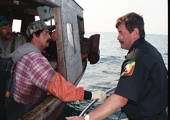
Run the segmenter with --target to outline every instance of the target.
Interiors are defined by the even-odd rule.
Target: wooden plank
[[[48,96],[43,102],[34,108],[26,114],[20,118],[18,119],[21,120],[39,120],[37,119],[41,120],[47,118],[60,106],[62,102],[61,100],[57,98],[52,96]]]
[[[38,13],[36,9],[31,9],[27,8],[26,10],[25,8],[25,13],[27,13],[33,15],[37,15],[38,17]]]
[[[60,7],[55,7],[54,9],[53,7],[54,13],[54,17],[57,33],[58,31],[58,38],[56,42],[57,46],[57,53],[58,69],[60,74],[66,79],[67,79],[66,76],[66,67],[65,63],[64,48],[64,44],[62,30],[62,22],[61,15],[61,11]]]

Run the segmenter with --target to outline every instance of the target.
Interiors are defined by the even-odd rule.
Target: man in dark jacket
[[[132,12],[121,17],[117,20],[116,27],[119,33],[117,38],[119,41],[122,49],[128,50],[128,52],[123,63],[119,81],[116,89],[113,95],[108,98],[104,103],[95,110],[86,115],[84,120],[96,120],[103,119],[107,117],[115,112],[121,108],[122,110],[127,116],[131,120],[167,120],[167,115],[165,109],[168,104],[168,89],[167,70],[164,63],[163,59],[161,55],[154,46],[153,46],[144,39],[145,35],[143,18],[137,14]],[[84,117],[67,117],[66,120],[83,120]]]

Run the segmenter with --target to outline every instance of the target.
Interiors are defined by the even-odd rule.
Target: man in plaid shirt
[[[51,38],[49,34],[49,30],[52,29],[53,26],[50,27],[45,24],[44,21],[35,21],[31,23],[30,23],[27,29],[26,33],[28,37],[28,39],[26,43],[18,48],[17,50],[13,52],[10,56],[13,59],[14,63],[17,63],[15,72],[13,91],[13,98],[8,107],[7,113],[9,118],[7,119],[17,119],[23,115],[45,99],[46,97],[46,92],[50,92],[53,95],[64,101],[69,102],[80,100],[78,101],[82,102],[84,98],[85,99],[98,99],[98,101],[104,100],[106,97],[106,93],[102,91],[98,91],[94,92],[85,91],[82,87],[77,88],[73,85],[65,80],[61,75],[54,70],[52,68],[48,61],[41,53],[41,51],[45,48],[49,46],[49,42]]]

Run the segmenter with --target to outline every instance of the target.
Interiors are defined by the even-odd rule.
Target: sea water
[[[126,55],[128,51],[121,48],[120,45],[119,40],[118,42],[117,37],[118,33],[106,32],[97,33],[93,32],[87,32],[85,35],[86,38],[89,38],[91,35],[96,34],[100,34],[100,47],[99,45],[100,53],[100,59],[97,63],[92,65],[88,62],[86,70],[83,77],[78,85],[78,87],[83,87],[85,90],[94,91],[100,90],[105,91],[116,86],[118,82],[119,76],[120,78],[121,65],[124,60]],[[168,36],[166,35],[156,35],[146,34],[146,35],[145,39],[154,46],[155,46],[162,55],[164,61],[167,68],[168,70]],[[88,104],[92,102],[91,100],[85,100],[81,103],[77,102],[72,102],[67,104],[66,108],[63,113],[60,119],[61,120],[65,120],[66,115],[67,116],[78,116]],[[105,119],[106,120],[118,120],[121,111],[119,110],[113,114]],[[86,112],[88,113],[93,110],[95,109],[103,103],[103,101],[99,102],[97,102]],[[107,94],[107,98],[112,95],[114,91]],[[126,117],[125,113],[122,118],[122,120],[126,118]],[[115,104],[117,103],[110,103],[110,105]]]

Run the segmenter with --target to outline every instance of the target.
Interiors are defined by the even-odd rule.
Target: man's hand
[[[102,100],[106,99],[106,93],[104,91],[98,90],[100,91],[92,92],[92,98],[90,99],[94,100],[98,100],[98,102],[102,101]]]

